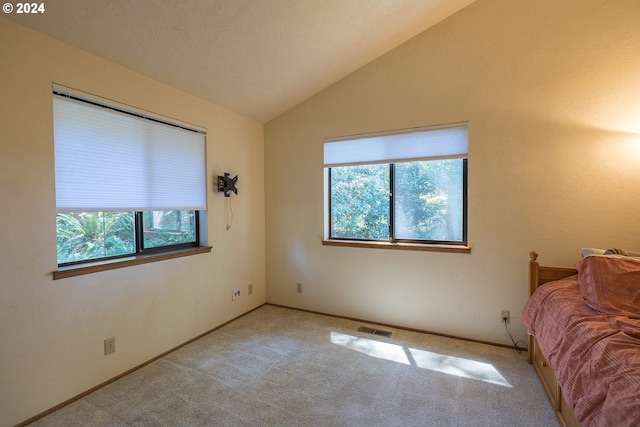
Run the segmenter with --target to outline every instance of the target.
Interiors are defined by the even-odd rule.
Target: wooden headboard
[[[529,272],[529,295],[530,297],[537,288],[545,283],[565,278],[578,273],[577,270],[572,267],[541,266],[538,262],[538,251],[530,251]],[[528,338],[528,362],[532,364],[534,347],[533,342],[534,338],[531,334]]]
[[[574,267],[566,267],[544,266],[539,265],[538,260],[538,252],[534,251],[530,251],[529,274],[529,296],[531,296],[536,289],[543,284],[551,281],[558,280],[578,273]]]

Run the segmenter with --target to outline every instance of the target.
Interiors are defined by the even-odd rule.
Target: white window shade
[[[350,138],[327,140],[324,144],[324,167],[331,167],[363,164],[392,163],[433,159],[458,158],[466,158],[468,151],[468,133],[466,124],[460,124],[449,127],[427,128],[414,129],[407,131],[359,136]]]
[[[75,211],[137,211],[160,210],[206,210],[205,134],[86,102],[62,96],[54,96],[54,126],[56,205],[58,212]]]

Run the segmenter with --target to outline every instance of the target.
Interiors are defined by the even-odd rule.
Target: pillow
[[[604,255],[620,255],[634,257],[640,257],[640,253],[625,251],[627,250],[617,249],[613,248],[615,249],[608,249],[604,251]]]
[[[582,252],[582,258],[592,255],[604,255],[606,251],[607,250],[602,249],[588,248],[582,248],[581,252]]]
[[[613,248],[606,249],[588,248],[581,248],[582,258],[593,255],[621,255],[635,257],[640,257],[640,252],[630,252],[625,250]]]
[[[607,255],[609,256],[588,256],[579,261],[576,266],[578,273],[578,282],[581,294],[586,303],[595,310],[604,314],[623,315],[633,318],[640,318],[640,258]]]

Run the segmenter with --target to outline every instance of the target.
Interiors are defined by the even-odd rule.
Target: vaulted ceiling
[[[46,13],[23,15],[12,13],[5,17],[40,32],[204,99],[262,122],[270,120],[466,6],[476,0],[50,0],[45,3]]]

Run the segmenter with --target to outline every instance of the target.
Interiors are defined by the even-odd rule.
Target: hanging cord
[[[232,227],[233,221],[233,212],[231,204],[231,197],[226,197],[226,209],[225,213],[226,221],[226,230],[228,230]]]
[[[515,341],[514,340],[508,328],[507,322],[502,321],[504,322],[505,328],[506,331],[513,344],[513,349],[519,353],[523,350],[519,346],[518,348],[518,343],[520,343],[524,344],[524,350],[527,350],[527,343],[521,340]]]

